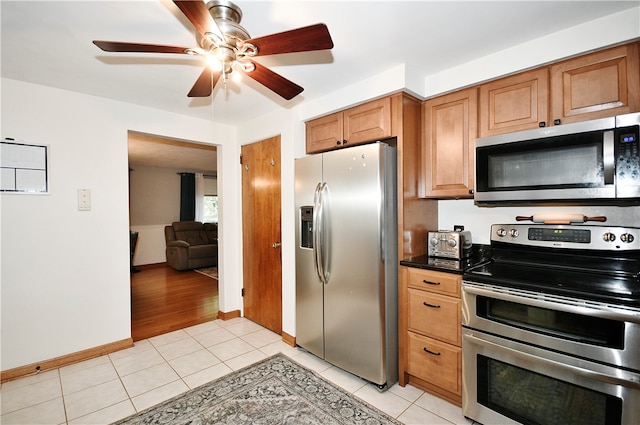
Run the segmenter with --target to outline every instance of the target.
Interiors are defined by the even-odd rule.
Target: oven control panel
[[[566,248],[621,251],[640,250],[640,228],[612,226],[570,225],[536,224],[493,224],[491,230],[491,241],[503,243],[554,248]]]

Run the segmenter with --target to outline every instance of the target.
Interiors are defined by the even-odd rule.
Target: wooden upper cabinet
[[[487,83],[480,86],[479,91],[479,136],[483,137],[512,132],[538,128],[541,122],[547,123],[548,117],[549,80],[547,67],[545,68],[526,72]]]
[[[474,179],[474,143],[477,136],[477,88],[472,88],[431,99],[423,103],[424,132],[423,137],[423,182],[421,193],[422,197],[429,198],[468,198],[473,197]]]
[[[340,112],[306,122],[306,149],[307,153],[315,153],[337,148],[341,146],[343,137],[343,114]]]
[[[343,120],[344,126],[344,139],[347,144],[359,144],[389,137],[391,136],[391,106],[390,98],[387,97],[354,107],[344,111],[344,116]]]
[[[316,153],[369,142],[390,137],[391,133],[391,99],[387,97],[373,101],[336,113],[306,122],[306,153]]]
[[[551,102],[551,120],[561,120],[562,124],[640,111],[640,77],[638,53],[638,44],[636,43],[605,50],[585,55],[550,66]]]

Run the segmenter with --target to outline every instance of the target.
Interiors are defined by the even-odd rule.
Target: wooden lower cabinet
[[[400,270],[399,291],[399,382],[402,387],[408,383],[455,404],[461,406],[462,397],[461,376],[462,359],[461,338],[461,300],[460,295],[461,275],[401,266]]]
[[[458,372],[460,368],[462,357],[462,351],[460,347],[444,343],[412,332],[408,332],[408,373],[452,394],[461,395],[461,374]]]

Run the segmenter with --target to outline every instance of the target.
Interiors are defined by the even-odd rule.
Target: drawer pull
[[[431,285],[440,285],[440,282],[436,282],[425,280],[423,280],[423,283]]]
[[[423,302],[423,305],[431,308],[441,308],[441,306],[440,305],[436,305],[430,304],[426,302]]]
[[[430,350],[425,347],[423,347],[423,350],[429,354],[439,356],[442,354],[439,352],[435,352]]]

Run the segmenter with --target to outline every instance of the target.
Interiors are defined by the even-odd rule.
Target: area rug
[[[401,424],[391,417],[362,401],[287,357],[279,353],[264,360],[220,378],[146,410],[114,423],[118,425],[156,424],[207,424],[260,425],[293,424],[317,425],[360,424],[364,425],[385,424]]]
[[[206,268],[194,269],[194,270],[199,273],[203,274],[215,279],[218,279],[218,271],[217,267],[204,267]]]

